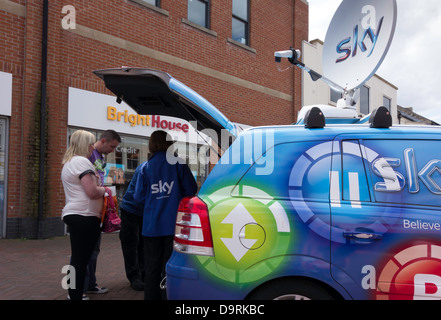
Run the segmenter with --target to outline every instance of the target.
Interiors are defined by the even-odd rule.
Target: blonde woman
[[[61,176],[65,194],[66,204],[62,212],[62,219],[69,228],[71,248],[71,264],[74,268],[76,278],[75,289],[69,289],[69,298],[73,300],[81,300],[83,295],[83,290],[87,264],[89,260],[100,234],[100,219],[103,202],[103,197],[107,188],[100,186],[99,177],[93,165],[88,159],[94,149],[95,137],[92,133],[82,130],[78,130],[71,135],[70,144],[64,156],[63,163],[63,167]]]

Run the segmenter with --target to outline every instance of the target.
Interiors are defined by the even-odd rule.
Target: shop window
[[[134,170],[139,166],[140,162],[139,153],[136,153],[137,150],[135,148],[134,153],[132,153],[127,155],[127,169],[132,170]]]
[[[189,144],[177,142],[174,145],[176,153],[179,157],[185,160],[189,167],[193,175],[196,180],[199,188],[203,184],[208,174],[208,148],[198,145],[193,144]]]
[[[249,45],[249,0],[233,0],[232,21],[232,40],[236,41],[245,45]]]
[[[114,152],[106,156],[106,167],[105,184],[116,186],[118,200],[121,201],[125,191],[133,176],[136,169],[140,164],[148,159],[148,138],[138,138],[121,135],[122,141],[115,150]]]
[[[207,0],[188,0],[188,20],[201,26],[207,28],[209,28],[209,1]]]

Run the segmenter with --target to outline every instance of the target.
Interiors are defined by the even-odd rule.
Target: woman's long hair
[[[68,148],[65,153],[63,160],[63,164],[70,161],[75,155],[86,157],[90,156],[89,155],[89,146],[95,143],[96,139],[94,135],[88,131],[82,130],[77,130],[71,135],[70,139],[70,143]]]

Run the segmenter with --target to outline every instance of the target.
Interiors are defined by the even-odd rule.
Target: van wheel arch
[[[255,289],[247,296],[246,300],[276,300],[274,299],[283,300],[343,300],[342,296],[330,286],[326,284],[311,278],[301,277],[284,277],[282,278],[275,279],[261,285]]]

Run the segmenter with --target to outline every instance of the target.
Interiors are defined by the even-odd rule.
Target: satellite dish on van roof
[[[351,91],[360,87],[373,76],[383,61],[390,47],[395,31],[397,16],[397,5],[396,0],[343,0],[335,14],[328,29],[324,44],[322,61],[324,77],[328,78],[346,91]]]
[[[374,75],[383,61],[390,47],[395,31],[397,16],[397,5],[396,0],[343,0],[336,12],[328,29],[324,44],[322,61],[323,75],[311,69],[300,60],[300,50],[293,49],[275,52],[275,61],[280,62],[282,58],[287,58],[290,62],[308,73],[313,81],[322,80],[335,90],[343,93],[343,98],[337,103],[337,107],[345,109],[352,108],[356,105],[359,95],[359,88]]]

